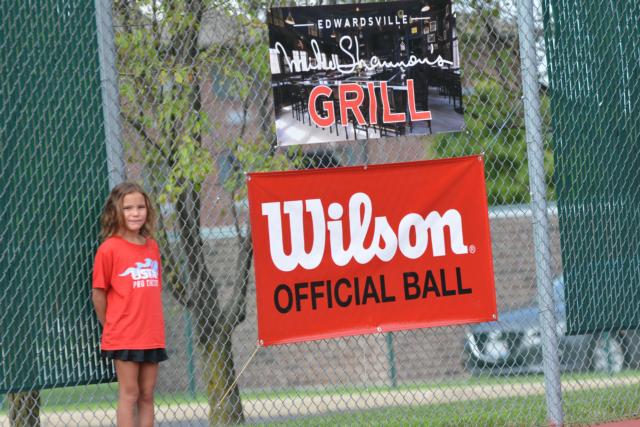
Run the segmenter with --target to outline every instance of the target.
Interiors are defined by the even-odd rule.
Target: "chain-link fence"
[[[3,387],[9,391],[0,412],[2,423],[58,425],[115,425],[116,384],[79,385],[110,379],[110,367],[97,360],[96,321],[79,324],[73,319],[89,316],[91,251],[98,245],[97,219],[108,185],[125,178],[142,182],[157,202],[160,214],[157,236],[163,253],[164,305],[169,361],[162,363],[156,393],[156,422],[167,426],[214,425],[239,422],[284,425],[545,425],[549,423],[587,424],[636,416],[640,405],[640,350],[633,332],[565,336],[564,288],[558,221],[552,172],[550,96],[546,69],[541,5],[507,0],[459,0],[453,4],[460,50],[466,131],[436,136],[359,139],[289,148],[276,148],[265,11],[276,4],[247,0],[229,2],[205,0],[97,0],[95,10],[85,1],[2,2],[2,94],[2,162],[2,175],[14,180],[0,192],[3,229],[0,262]],[[434,328],[258,348],[245,179],[246,172],[397,162],[481,153],[485,156],[499,321],[485,324]],[[433,102],[453,103],[445,88],[430,87]],[[45,324],[51,344],[41,345],[31,329]],[[23,63],[34,57],[37,67],[12,67],[5,57]],[[85,124],[103,118],[106,133]],[[32,195],[27,206],[16,203],[25,191]],[[84,236],[84,241],[72,242],[68,235]],[[97,86],[99,67],[103,99]],[[72,292],[65,283],[79,283]]]

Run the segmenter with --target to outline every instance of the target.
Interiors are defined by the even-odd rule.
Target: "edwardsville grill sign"
[[[458,131],[464,127],[460,64],[454,14],[449,0],[426,0],[309,7],[272,8],[268,15],[270,64],[275,108],[277,141],[279,145],[376,138],[387,136],[414,135]]]
[[[248,185],[251,223],[254,248],[259,341],[266,345],[350,335],[492,320],[496,319],[496,306],[483,165],[481,156],[388,165],[250,174]]]

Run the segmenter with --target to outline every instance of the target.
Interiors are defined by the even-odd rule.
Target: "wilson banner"
[[[267,345],[360,334],[495,320],[497,316],[483,164],[482,156],[394,164],[301,171],[254,173],[248,176],[248,189],[254,250],[259,342]]]

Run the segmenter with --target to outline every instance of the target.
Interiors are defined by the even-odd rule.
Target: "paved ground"
[[[542,382],[534,384],[521,384],[498,388],[493,385],[464,386],[435,389],[402,390],[310,396],[256,399],[243,399],[243,406],[248,423],[269,422],[287,420],[335,412],[358,411],[388,407],[411,407],[460,401],[536,395],[545,393]],[[43,411],[41,415],[42,427],[83,426],[112,426],[115,418],[115,409],[106,410],[89,410],[58,412],[49,412]],[[207,406],[200,404],[159,405],[156,410],[158,426],[165,427],[206,426]],[[614,386],[640,384],[640,377],[629,377],[609,380],[605,383],[593,380],[566,381],[561,385],[564,391],[599,389]],[[640,419],[603,425],[609,427],[640,427]],[[6,416],[0,416],[0,426],[9,426]]]

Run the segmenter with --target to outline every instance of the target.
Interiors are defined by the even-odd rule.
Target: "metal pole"
[[[534,11],[532,0],[518,0],[518,20],[525,121],[529,176],[532,202],[533,233],[535,254],[537,294],[539,306],[539,314],[543,351],[543,361],[548,422],[551,426],[563,426],[563,415],[556,321],[551,278],[549,235],[549,228],[547,215],[546,188],[544,165],[544,158],[537,63],[535,46]]]
[[[396,366],[394,346],[393,339],[393,334],[394,333],[390,332],[385,334],[386,341],[387,347],[387,357],[389,365],[389,375],[391,386],[396,389],[397,385],[397,370]]]
[[[113,25],[112,0],[94,0],[96,15],[97,36],[100,70],[102,99],[105,134],[108,173],[110,189],[125,179],[124,151],[121,142],[121,125],[117,74],[116,65],[116,52]]]

